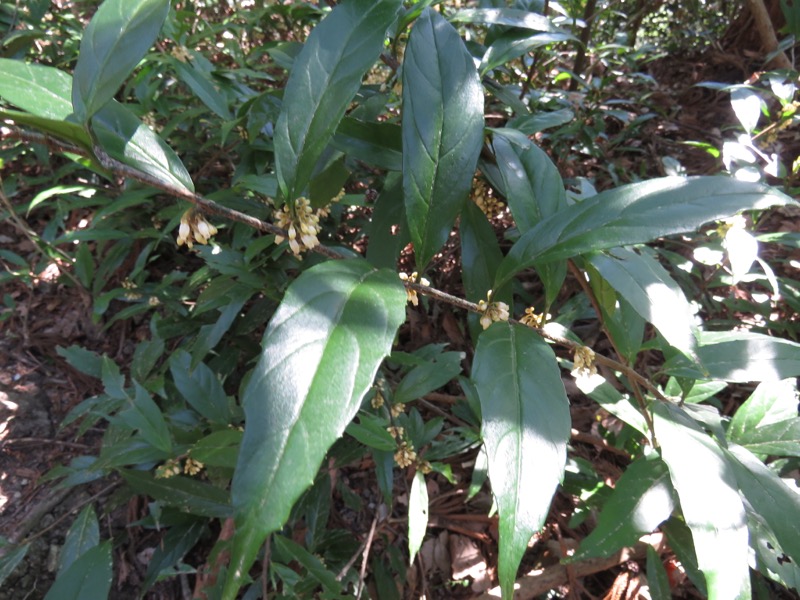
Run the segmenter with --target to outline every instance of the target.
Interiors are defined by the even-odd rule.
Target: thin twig
[[[368,559],[378,520],[378,515],[377,512],[373,519],[370,530],[368,535],[363,553],[363,557],[359,575],[359,579],[356,591],[355,597],[359,599],[364,586],[366,570]]]

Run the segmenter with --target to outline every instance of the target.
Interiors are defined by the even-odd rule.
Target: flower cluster
[[[546,319],[546,315],[544,313],[536,315],[535,308],[531,306],[525,309],[525,315],[520,318],[520,322],[525,325],[530,327],[537,328],[541,328],[544,324]]]
[[[416,283],[419,276],[416,271],[409,275],[403,272],[399,273],[399,277],[403,282]],[[418,306],[419,299],[416,291],[408,287],[406,288],[407,294],[407,300],[414,306]],[[419,284],[426,286],[430,285],[430,281],[423,277],[424,278],[419,278]]]
[[[218,230],[204,218],[204,216],[198,212],[193,207],[185,212],[181,218],[177,240],[178,246],[186,244],[188,248],[192,248],[194,242],[201,244],[207,244],[210,238],[216,234]]]
[[[385,400],[380,389],[376,389],[375,394],[371,400],[371,404],[372,408],[377,410],[383,406],[385,402]]]
[[[493,292],[490,289],[487,294],[487,301],[481,300],[478,304],[478,308],[482,315],[480,318],[480,323],[484,330],[488,328],[493,322],[500,321],[507,321],[509,318],[509,308],[507,304],[503,302],[492,302],[491,297]]]
[[[595,362],[595,352],[591,349],[585,346],[581,346],[575,349],[572,375],[578,377],[587,377],[598,374]]]
[[[413,464],[417,460],[417,455],[410,442],[402,441],[394,455],[394,459],[399,467],[404,468]]]
[[[193,476],[198,474],[204,467],[203,463],[192,458],[187,458],[187,459],[184,465],[184,473]]]
[[[133,291],[138,287],[135,282],[131,281],[128,277],[121,284],[126,291],[124,294],[125,300],[133,301],[141,299],[142,295],[140,293]]]
[[[487,186],[485,182],[481,179],[475,178],[473,182],[473,188],[472,199],[481,210],[485,214],[487,218],[491,219],[502,211],[505,206],[505,204],[497,199],[493,196],[493,190]]]
[[[317,236],[321,229],[319,222],[320,218],[328,215],[328,209],[323,208],[315,212],[311,207],[309,200],[303,196],[296,200],[293,208],[287,205],[272,213],[277,225],[287,231],[290,249],[296,257],[303,251],[308,250],[320,244]],[[281,236],[276,236],[276,243],[281,243],[285,238]]]
[[[169,459],[163,464],[156,468],[155,475],[156,478],[167,479],[180,474],[181,472],[181,468],[179,460],[175,459]]]

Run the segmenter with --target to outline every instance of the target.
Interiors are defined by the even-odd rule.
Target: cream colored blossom
[[[492,302],[491,298],[493,291],[489,290],[486,301],[482,300],[478,302],[478,308],[481,313],[480,324],[485,331],[493,322],[500,321],[507,321],[509,317],[509,308],[507,304],[503,302]]]
[[[319,245],[317,235],[321,230],[319,223],[320,216],[327,216],[327,209],[321,209],[315,212],[311,207],[309,200],[303,196],[296,200],[293,208],[287,205],[272,213],[277,225],[287,231],[290,249],[295,256],[299,256],[304,251]],[[280,243],[286,239],[282,236],[276,236],[276,243]]]
[[[418,467],[420,471],[424,474],[429,474],[432,470],[432,466],[430,462],[426,460],[423,460],[418,463]]]
[[[520,322],[525,325],[531,327],[535,328],[539,328],[543,326],[545,321],[545,314],[535,314],[535,307],[529,307],[525,309],[525,315],[521,317]]]
[[[389,434],[395,439],[404,437],[404,428],[397,426],[390,426],[386,428]]]
[[[187,458],[187,459],[184,465],[184,473],[193,476],[198,474],[204,467],[203,463],[192,458]]]
[[[194,242],[201,244],[207,244],[210,238],[214,236],[217,232],[217,228],[207,221],[203,215],[193,208],[189,208],[181,217],[177,241],[178,246],[186,244],[188,248],[192,248]]]
[[[472,199],[489,220],[503,211],[505,204],[493,196],[493,190],[487,186],[485,182],[481,179],[475,178],[473,181],[473,188]]]
[[[405,273],[399,273],[400,279],[405,283],[417,283],[418,277],[420,285],[430,286],[430,282],[425,278],[419,278],[418,272],[415,271],[409,275]],[[418,298],[417,291],[409,287],[406,287],[407,295],[407,301],[413,305],[418,307]]]
[[[376,389],[375,394],[371,400],[371,404],[372,408],[377,410],[383,406],[385,402],[385,400],[380,390],[381,389]]]
[[[417,457],[412,445],[406,441],[400,443],[398,450],[394,453],[394,459],[399,467],[404,468],[409,466],[414,463]]]
[[[155,475],[156,479],[161,478],[166,479],[181,474],[181,469],[180,462],[175,459],[169,459],[163,464],[156,468]]]
[[[595,353],[592,349],[585,346],[581,346],[575,349],[572,375],[578,377],[586,377],[598,374],[595,362]]]
[[[400,416],[405,410],[405,403],[398,403],[392,405],[390,409],[391,415],[394,419]]]

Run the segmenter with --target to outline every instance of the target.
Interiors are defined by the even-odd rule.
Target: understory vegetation
[[[338,2],[159,0],[50,1],[0,2],[0,240],[0,323],[7,370],[26,357],[71,383],[55,413],[62,453],[37,480],[38,489],[86,491],[62,522],[46,586],[17,590],[20,598],[102,600],[108,598],[490,598],[535,598],[790,598],[800,583],[799,248],[798,72],[792,67],[800,19],[798,3],[756,1],[770,16],[778,46],[766,49],[742,2],[606,0],[342,0]],[[47,528],[0,527],[0,582],[12,589]],[[17,449],[12,429],[0,429],[3,453]]]

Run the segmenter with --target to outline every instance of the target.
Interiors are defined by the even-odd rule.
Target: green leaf
[[[705,577],[710,598],[732,598],[750,600],[750,589],[748,533],[745,512],[731,462],[713,439],[678,407],[662,403],[655,403],[653,412],[656,437],[661,447],[662,458],[669,468],[670,476],[677,493],[686,523],[691,530],[699,566]]]
[[[345,430],[348,435],[350,435],[367,447],[387,452],[396,450],[398,444],[387,430],[385,421],[362,412],[359,423],[351,422]]]
[[[170,0],[105,0],[94,15],[82,36],[79,57],[75,68],[72,95],[73,108],[79,121],[86,123],[113,98],[117,91],[155,41],[169,11]]]
[[[531,537],[545,522],[553,494],[562,478],[566,461],[566,444],[570,434],[569,404],[554,353],[536,332],[527,327],[505,323],[495,323],[479,336],[475,354],[472,376],[480,398],[482,414],[482,434],[489,461],[489,476],[499,512],[499,577],[504,596],[511,597],[517,569]]]
[[[283,536],[275,535],[274,540],[276,553],[281,553],[296,561],[306,569],[307,574],[321,585],[327,593],[338,595],[341,590],[341,586],[337,581],[335,575],[327,569],[320,559],[295,542]]]
[[[181,350],[177,350],[170,359],[170,370],[176,387],[188,404],[204,417],[213,423],[227,425],[231,418],[227,396],[216,374],[204,363],[199,363],[195,368],[191,366],[192,358],[190,354]]]
[[[157,546],[147,566],[147,572],[142,587],[142,591],[148,590],[156,581],[161,572],[171,567],[180,561],[195,545],[207,530],[206,521],[199,519],[186,524],[182,524],[171,527]]]
[[[131,488],[139,493],[146,494],[157,500],[191,514],[215,518],[226,518],[232,514],[227,492],[209,484],[186,477],[178,476],[158,479],[148,472],[133,470],[120,469],[120,473]]]
[[[479,207],[473,202],[467,202],[462,213],[459,227],[462,255],[462,279],[468,300],[475,302],[486,298],[487,292],[491,289],[497,269],[502,260],[503,256],[494,230]],[[509,294],[504,290],[496,290],[492,297],[496,300],[510,302]]]
[[[477,9],[462,9],[450,16],[449,20],[454,22],[477,23],[492,25],[502,25],[544,32],[556,32],[561,31],[546,16],[530,11],[511,8],[481,8]]]
[[[368,227],[369,244],[367,248],[367,258],[374,266],[395,269],[401,250],[407,245],[410,240],[406,224],[406,219],[403,201],[402,178],[399,173],[389,173],[386,178],[383,189],[374,206],[371,221]]]
[[[575,39],[571,34],[564,32],[547,32],[531,34],[526,31],[514,30],[504,33],[494,40],[484,55],[480,65],[480,72],[483,74],[516,58],[536,48],[550,44]]]
[[[417,268],[421,271],[445,242],[470,190],[483,138],[483,92],[473,60],[455,29],[436,12],[427,8],[415,23],[405,52],[402,71],[403,81],[403,176],[406,210],[411,237],[414,243]]]
[[[293,504],[311,482],[327,450],[340,437],[358,409],[362,398],[371,385],[378,366],[388,354],[396,331],[405,319],[406,292],[395,272],[387,270],[378,271],[362,260],[341,260],[321,264],[307,270],[290,285],[264,336],[261,357],[242,396],[246,419],[245,433],[232,486],[237,525],[231,566],[223,598],[233,598],[241,580],[267,535],[283,526]]]
[[[190,456],[205,465],[231,468],[235,468],[243,435],[239,429],[224,429],[212,433],[196,442],[190,451]]]
[[[547,217],[556,214],[567,206],[566,193],[562,179],[557,169],[546,153],[523,137],[526,143],[522,147],[505,137],[504,133],[520,133],[515,130],[496,130],[493,142],[499,172],[502,176],[504,193],[518,229],[523,234]],[[545,304],[548,308],[555,299],[562,286],[566,273],[566,261],[561,261],[556,263],[537,264],[536,268],[545,286],[546,294]]]
[[[755,511],[771,529],[786,553],[796,562],[800,562],[800,520],[791,517],[800,513],[800,495],[795,484],[793,489],[746,449],[735,444],[730,444],[727,450],[727,456],[731,458],[730,462],[740,490]]]
[[[392,123],[372,122],[364,122],[350,117],[346,117],[341,120],[331,144],[337,149],[352,157],[365,162],[370,165],[393,171],[402,171],[402,139],[401,128],[397,125]]]
[[[2,584],[13,572],[19,564],[25,557],[30,548],[30,544],[25,544],[7,552],[4,552],[0,558],[0,584]]]
[[[546,219],[524,234],[514,245],[501,266],[496,284],[502,284],[518,272],[539,262],[546,262],[568,258],[589,252],[648,242],[663,236],[685,233],[713,220],[728,218],[743,210],[767,208],[774,205],[795,204],[794,200],[773,188],[760,184],[740,181],[727,177],[667,177],[627,185],[601,193],[569,207]]]
[[[652,546],[647,545],[647,564],[646,568],[647,580],[649,585],[651,600],[670,600],[672,596],[669,580],[666,570],[658,553]]]
[[[737,443],[752,430],[760,426],[766,425],[797,416],[796,381],[791,379],[780,381],[768,381],[760,383],[747,400],[738,409],[731,420],[727,434],[730,440]]]
[[[112,580],[112,561],[111,552],[112,544],[109,540],[92,548],[83,554],[62,574],[57,579],[46,595],[44,600],[106,600],[110,591]]]
[[[464,358],[464,352],[444,352],[413,368],[401,381],[395,390],[393,396],[393,403],[406,403],[417,399],[443,386],[462,372],[461,362]]]
[[[135,388],[135,395],[133,400],[128,399],[129,407],[119,414],[119,419],[133,429],[138,430],[144,440],[157,449],[168,454],[172,449],[172,440],[164,417],[160,409],[150,396],[146,389],[137,382],[134,382]]]
[[[99,524],[94,510],[91,504],[84,508],[72,524],[67,534],[60,554],[58,574],[59,577],[82,555],[100,543]]]
[[[609,556],[621,548],[632,545],[644,534],[651,532],[670,516],[676,505],[673,489],[666,464],[662,460],[655,458],[649,460],[640,458],[629,465],[618,481],[611,496],[605,504],[599,517],[597,525],[590,535],[581,542],[580,549],[570,560],[579,560],[600,556]]]
[[[99,144],[112,158],[141,171],[168,185],[194,192],[194,185],[188,172],[174,151],[155,133],[122,104],[112,100],[93,116],[92,126]]]
[[[739,382],[779,380],[800,375],[800,344],[783,339],[746,331],[732,331],[730,332],[700,332],[697,354],[703,370],[681,355],[677,355],[668,360],[663,367],[664,371],[672,375],[697,379],[716,379],[731,382]]]
[[[493,145],[498,167],[503,179],[504,192],[519,232],[524,234],[544,219],[561,211],[567,206],[566,194],[562,179],[556,167],[545,152],[530,142],[526,147],[520,147],[502,135],[503,130],[495,130]]]
[[[427,487],[424,474],[419,469],[414,476],[409,493],[408,510],[408,526],[409,564],[413,564],[415,558],[422,545],[427,528],[428,520],[428,508],[429,508]]]
[[[60,346],[56,348],[57,354],[66,360],[68,364],[77,370],[96,379],[100,379],[102,375],[103,363],[103,357],[92,351],[90,351],[76,345],[65,348]]]
[[[745,435],[739,437],[737,442],[753,453],[764,455],[793,456],[800,457],[800,418],[793,418],[745,431]]]
[[[203,70],[198,64],[197,59],[188,64],[171,57],[167,57],[167,62],[175,71],[181,81],[186,84],[203,103],[218,116],[224,120],[231,120],[232,116],[228,104],[228,100],[220,90],[220,86],[213,78],[212,74]]]
[[[358,90],[364,73],[371,68],[381,51],[387,30],[395,19],[401,0],[349,0],[338,5],[312,32],[294,62],[284,95],[282,108],[276,125],[274,139],[276,170],[280,188],[286,201],[292,202],[303,192],[322,153],[330,141],[346,109]]]
[[[590,256],[588,260],[602,276],[636,311],[641,317],[653,324],[667,341],[671,345],[690,357],[696,357],[697,333],[693,311],[683,291],[662,266],[648,254],[640,254],[631,249],[617,248],[606,253]]]
[[[36,64],[30,64],[16,60],[0,58],[0,97],[24,111],[40,117],[56,121],[64,121],[74,112],[70,98],[72,83],[70,75],[53,67]]]

